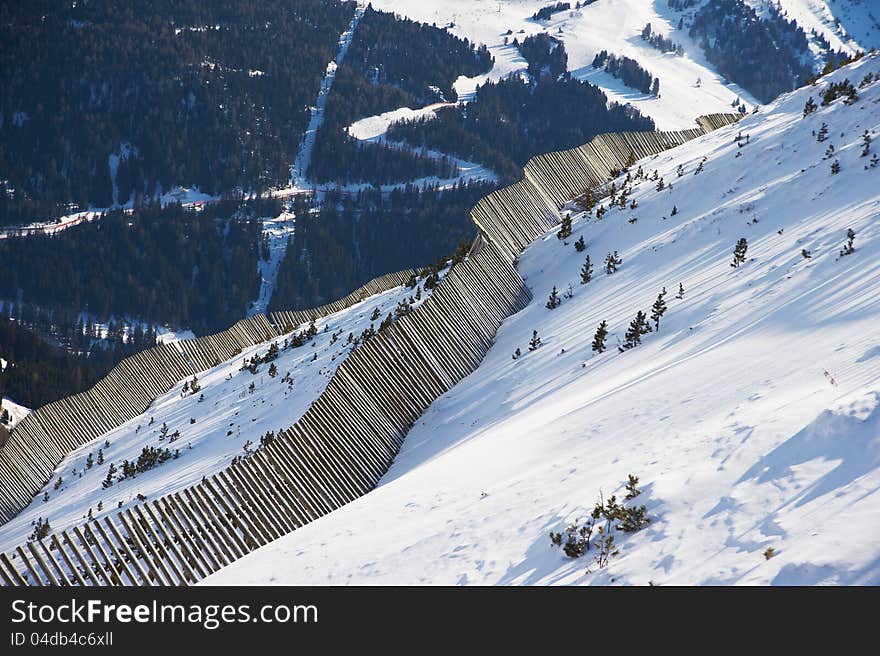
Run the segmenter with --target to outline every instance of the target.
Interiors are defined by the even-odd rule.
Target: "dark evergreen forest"
[[[371,189],[352,196],[328,198],[319,213],[306,214],[302,199],[297,212],[297,227],[279,271],[270,309],[290,309],[311,307],[340,298],[372,278],[389,272],[428,265],[441,256],[450,255],[462,241],[470,242],[476,234],[468,213],[479,199],[495,187],[485,184],[471,184],[444,191],[420,191],[402,188],[385,195]]]
[[[459,171],[449,159],[439,161],[421,154],[410,147],[403,148],[384,144],[362,143],[347,134],[345,129],[359,119],[406,106],[415,108],[436,102],[458,100],[452,84],[461,75],[474,76],[488,71],[493,63],[485,46],[478,47],[439,28],[416,22],[368,7],[359,25],[345,60],[338,70],[325,110],[324,122],[319,129],[308,176],[317,182],[363,182],[376,185],[399,183],[425,176],[454,177]]]
[[[779,95],[804,84],[815,71],[806,33],[794,20],[789,20],[778,6],[769,3],[767,17],[761,18],[754,9],[740,0],[710,0],[697,11],[689,32],[701,45],[709,61],[728,79],[739,84],[762,102],[769,102]],[[839,53],[833,53],[829,43],[814,31],[811,36],[829,56],[840,57]]]
[[[136,0],[121,3],[108,0],[61,3],[51,0],[0,3],[0,177],[0,225],[19,224],[66,213],[68,203],[105,207],[179,185],[198,185],[204,192],[217,193],[236,188],[259,189],[288,180],[290,164],[327,62],[335,57],[338,37],[352,16],[355,3],[326,0]],[[127,150],[131,154],[119,162],[114,199],[109,157]]]
[[[260,222],[252,218],[257,209],[241,209],[236,201],[226,201],[196,211],[173,205],[161,208],[153,203],[132,212],[112,211],[103,218],[54,235],[0,240],[0,297],[66,313],[88,312],[102,320],[112,315],[137,317],[144,321],[189,327],[200,334],[221,330],[243,316],[250,300],[257,296],[260,280],[257,266],[261,232]]]
[[[546,76],[534,84],[516,77],[480,86],[475,103],[441,110],[435,120],[399,123],[391,126],[388,136],[417,145],[426,146],[486,165],[501,175],[506,183],[521,177],[521,168],[533,155],[577,146],[603,132],[633,130],[654,130],[654,123],[650,118],[643,116],[634,108],[608,102],[604,93],[597,86],[572,78],[567,74],[558,79]]]

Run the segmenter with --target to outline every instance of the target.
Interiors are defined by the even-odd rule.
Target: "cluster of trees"
[[[603,68],[615,77],[619,79],[627,86],[647,94],[659,95],[659,78],[654,77],[635,60],[625,56],[617,56],[603,50],[594,57],[592,64],[593,68]]]
[[[137,351],[136,345],[114,345],[108,348],[96,349],[91,353],[69,350],[56,343],[50,343],[47,339],[18,321],[12,321],[4,314],[0,314],[0,356],[9,363],[0,373],[0,398],[6,396],[28,407],[35,408],[83,390],[91,386],[121,359]],[[64,331],[61,325],[59,332]]]
[[[721,74],[745,88],[762,102],[768,102],[777,96],[804,84],[813,73],[811,53],[808,46],[807,33],[793,20],[788,20],[780,7],[771,3],[764,18],[760,17],[756,10],[741,0],[710,0],[697,11],[689,32],[691,37],[697,39],[709,60]],[[814,41],[830,55],[834,55],[829,44],[821,36],[813,32]]]
[[[452,102],[458,100],[453,84],[460,75],[477,76],[491,69],[493,60],[486,46],[473,44],[467,39],[461,39],[441,28],[376,10],[369,5],[356,32],[345,60],[374,83],[391,84],[411,94],[416,101],[422,104],[445,100]]]
[[[210,194],[234,188],[259,189],[288,180],[288,164],[308,121],[308,106],[313,103],[327,62],[334,58],[338,36],[351,18],[355,3],[323,0],[159,0],[131,5],[106,2],[57,3],[45,0],[4,5],[0,13],[0,87],[0,168],[6,181],[0,189],[0,224],[12,225],[66,213],[68,205],[106,207],[180,185],[196,185]],[[110,156],[128,153],[118,161],[115,194]]]
[[[571,4],[568,2],[557,2],[554,4],[546,5],[541,8],[532,15],[532,20],[543,21],[549,20],[555,12],[556,13],[571,9]],[[580,6],[580,2],[578,2],[578,7]]]
[[[375,185],[399,183],[421,177],[453,178],[460,174],[457,165],[447,158],[436,159],[417,152],[415,148],[373,143],[362,143],[348,134],[345,129],[359,119],[406,106],[414,107],[442,100],[457,100],[453,85],[459,75],[479,75],[492,67],[492,59],[485,47],[476,48],[466,39],[460,39],[441,29],[368,8],[358,27],[345,60],[338,70],[317,137],[308,174],[309,178],[320,183],[366,182]]]
[[[598,87],[565,74],[557,80],[547,76],[533,83],[514,77],[480,86],[476,94],[476,101],[463,106],[441,109],[435,119],[396,123],[390,127],[389,134],[392,138],[430,147],[484,164],[500,175],[504,182],[520,178],[522,167],[531,156],[551,151],[575,147],[604,132],[654,130],[654,122],[631,107],[610,102]]]
[[[565,73],[568,69],[568,58],[564,45],[560,40],[545,33],[540,33],[526,38],[520,43],[514,39],[514,43],[528,63],[528,71],[532,76],[537,78],[547,75],[554,79]]]
[[[663,52],[675,52],[676,55],[681,56],[685,53],[682,46],[673,42],[672,40],[659,33],[653,31],[650,23],[647,23],[641,33],[641,38],[657,49]]]
[[[376,276],[434,261],[438,255],[451,253],[461,241],[472,241],[475,232],[468,215],[474,204],[493,189],[492,185],[471,183],[443,191],[401,188],[385,195],[373,189],[346,196],[329,194],[319,211],[310,213],[303,207],[297,207],[297,229],[287,248],[287,254],[279,267],[275,290],[270,303],[270,310],[306,308],[329,302],[343,296]]]
[[[130,213],[111,211],[103,218],[54,235],[0,240],[0,297],[17,298],[20,294],[28,303],[64,312],[86,311],[102,321],[111,315],[137,317],[144,321],[188,327],[200,334],[222,330],[243,315],[250,300],[257,295],[261,281],[257,265],[261,240],[261,223],[238,202],[212,204],[197,212],[174,204],[163,208],[151,203]]]

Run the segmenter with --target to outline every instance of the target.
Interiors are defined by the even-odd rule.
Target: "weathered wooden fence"
[[[124,359],[91,389],[46,405],[29,414],[16,425],[0,449],[0,521],[6,522],[28,505],[34,496],[49,480],[55,468],[67,453],[144,412],[158,396],[167,392],[183,379],[211,368],[239,354],[242,350],[288,333],[298,325],[342,310],[370,296],[406,283],[416,271],[408,270],[381,276],[370,281],[344,298],[320,307],[292,312],[273,313],[268,318],[261,314],[240,321],[218,334],[156,346]]]
[[[698,118],[700,129],[653,133],[601,134],[582,147],[534,158],[527,163],[523,180],[485,196],[470,213],[479,233],[466,259],[452,268],[438,288],[416,311],[404,316],[349,355],[312,406],[294,424],[261,450],[195,485],[19,547],[11,554],[0,554],[0,576],[7,585],[184,585],[193,583],[259,547],[343,505],[373,489],[392,462],[412,424],[434,400],[475,369],[487,352],[502,321],[528,304],[531,295],[513,265],[523,247],[561,221],[557,210],[573,197],[607,180],[610,170],[622,168],[631,154],[638,158],[657,153],[736,120],[734,115],[715,115]],[[40,431],[15,436],[23,446],[15,454],[17,465],[4,468],[3,486],[10,477],[24,495],[13,497],[17,506],[30,500],[26,490],[40,489],[64,452],[133,416],[163,390],[165,372],[180,372],[173,382],[236,354],[245,347],[276,336],[283,326],[293,326],[311,318],[309,314],[277,313],[242,322],[196,347],[195,343],[154,349],[146,359],[131,363],[90,401],[102,418],[72,439],[68,412],[83,417],[74,396],[58,411],[37,418]],[[44,472],[18,479],[35,447],[42,453]],[[357,293],[347,298],[313,312],[334,311],[359,300]],[[373,281],[364,287],[377,292],[394,285]],[[50,446],[36,446],[42,438],[52,441]]]

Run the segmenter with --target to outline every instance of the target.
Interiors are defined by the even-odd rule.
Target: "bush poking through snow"
[[[562,547],[564,554],[570,558],[579,558],[591,549],[595,552],[594,559],[599,568],[607,566],[609,559],[619,553],[615,535],[619,532],[629,533],[641,530],[650,522],[645,505],[628,507],[623,503],[618,503],[616,496],[612,496],[605,502],[601,496],[589,516],[582,524],[576,521],[569,525],[564,532],[550,532],[551,546]],[[630,501],[640,495],[641,491],[638,487],[639,480],[637,476],[630,474],[624,488],[628,491],[623,502]]]
[[[763,553],[765,560],[769,560],[777,554],[775,550],[772,546],[768,546]]]

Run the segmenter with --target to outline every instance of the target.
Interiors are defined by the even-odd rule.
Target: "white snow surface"
[[[10,421],[6,426],[11,429],[19,421],[32,411],[31,409],[17,403],[7,397],[3,397],[0,401],[0,414],[2,414],[2,410],[8,410],[10,417]],[[7,366],[6,361],[0,358],[0,371]]]
[[[808,87],[784,96],[739,123],[642,162],[648,174],[656,169],[668,186],[661,192],[651,180],[635,186],[636,210],[611,209],[602,220],[574,214],[574,233],[565,245],[551,231],[528,246],[517,267],[535,294],[531,305],[505,322],[482,366],[431,406],[407,437],[400,454],[375,491],[228,566],[204,581],[210,584],[880,584],[880,166],[866,169],[871,157],[860,157],[864,130],[875,136],[872,153],[880,152],[880,81],[862,89],[853,107],[839,100],[802,119],[804,103],[832,81],[880,72],[880,57],[868,57]],[[640,532],[618,535],[619,552],[603,570],[592,562],[594,551],[572,560],[551,545],[548,534],[589,513],[600,495],[619,494],[628,474],[639,475],[650,524]],[[663,286],[669,291],[662,325],[634,349],[619,353],[616,347],[637,310],[648,312]],[[602,319],[609,323],[608,352],[591,353],[593,333]],[[552,286],[564,291],[570,283],[575,296],[553,311],[544,307]],[[741,236],[749,240],[746,263],[732,268],[732,247]],[[606,253],[617,250],[624,264],[608,276],[601,266]],[[594,280],[581,286],[579,272],[586,253],[594,261]],[[849,227],[856,231],[854,254],[839,256]],[[842,172],[832,176],[825,150],[833,143]],[[532,353],[526,347],[534,329],[544,344]],[[819,144],[814,135],[826,121],[829,139]],[[572,243],[583,235],[587,251],[577,254]],[[740,131],[750,139],[740,148],[734,138]],[[674,298],[682,282],[684,299]]]
[[[370,297],[351,307],[317,321],[318,336],[299,348],[283,349],[285,336],[275,340],[281,350],[275,362],[278,372],[274,378],[268,375],[269,364],[260,364],[256,375],[241,369],[244,358],[266,354],[271,342],[258,345],[198,376],[201,393],[181,396],[184,379],[159,398],[142,414],[70,453],[57,467],[49,483],[17,517],[0,527],[0,551],[7,552],[24,542],[33,530],[32,522],[40,517],[49,519],[53,532],[81,523],[91,508],[95,517],[117,512],[118,501],[125,507],[137,502],[138,493],[153,499],[195,483],[227,466],[233,457],[245,454],[244,446],[249,440],[254,450],[267,430],[277,432],[291,426],[321,393],[338,366],[353,349],[346,341],[350,332],[357,338],[372,323],[377,330],[381,320],[394,311],[399,302],[412,296],[416,291],[403,286]],[[112,461],[119,470],[123,460],[135,461],[145,446],[180,450],[179,457],[104,489],[102,484]],[[104,463],[87,468],[86,462],[90,453],[97,462],[99,448],[103,451]],[[178,430],[181,436],[173,442],[159,436],[163,423],[167,424],[169,438]],[[17,407],[5,398],[2,405],[15,414]],[[431,294],[422,289],[421,300],[413,302],[415,308]],[[371,315],[378,307],[381,319],[372,322]],[[293,384],[282,380],[289,371]],[[331,344],[333,333],[339,333],[338,340]],[[99,512],[96,504],[103,501],[103,510]],[[59,478],[63,481],[58,489],[54,487]],[[308,328],[305,323],[294,332]]]

